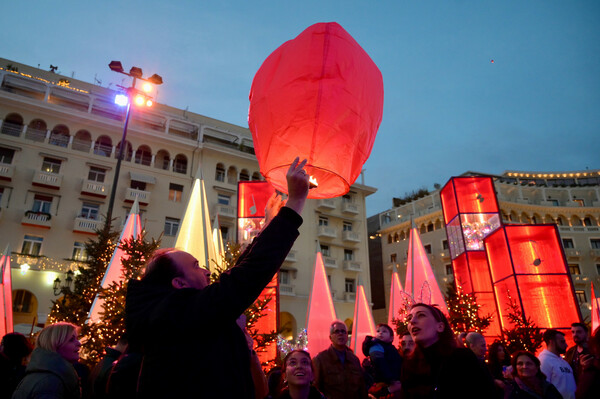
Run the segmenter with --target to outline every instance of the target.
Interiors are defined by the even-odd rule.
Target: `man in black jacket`
[[[299,233],[298,229],[302,222],[300,215],[308,193],[309,185],[308,176],[303,168],[307,162],[296,159],[287,171],[288,201],[270,221],[268,208],[266,226],[242,254],[234,267],[222,274],[218,282],[209,285],[209,271],[201,267],[196,259],[186,252],[170,249],[159,251],[148,264],[144,277],[140,280],[130,280],[126,304],[126,323],[131,347],[144,355],[138,382],[138,398],[254,398],[254,391],[250,369],[250,354],[243,332],[236,323],[237,318],[253,303],[281,266]],[[271,207],[278,207],[271,201]]]

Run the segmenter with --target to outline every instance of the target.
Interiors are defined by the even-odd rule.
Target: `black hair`
[[[589,335],[589,330],[586,324],[579,322],[575,322],[571,324],[571,327],[579,327],[583,328],[587,335],[588,333]]]
[[[554,340],[557,335],[565,335],[564,333],[555,329],[547,329],[543,334],[543,341],[547,344],[553,340]]]
[[[178,251],[173,248],[158,249],[147,263],[144,274],[140,280],[149,284],[161,286],[171,286],[173,278],[180,276],[180,272],[178,267],[171,257],[169,255],[172,253]]]

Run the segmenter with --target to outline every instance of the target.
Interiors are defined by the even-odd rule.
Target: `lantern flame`
[[[318,183],[316,177],[312,176],[309,176],[309,189],[312,189],[318,187]]]

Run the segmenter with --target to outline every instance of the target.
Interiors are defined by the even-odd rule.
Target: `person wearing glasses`
[[[315,356],[313,360],[315,383],[316,387],[329,399],[364,399],[368,398],[363,371],[358,358],[347,345],[348,339],[348,331],[344,322],[339,320],[334,320],[330,327],[330,334],[331,346],[326,350],[321,352]]]

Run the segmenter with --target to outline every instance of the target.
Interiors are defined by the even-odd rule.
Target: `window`
[[[72,253],[72,258],[73,260],[82,261],[87,261],[88,257],[85,246],[85,244],[81,242],[74,242],[74,245]]]
[[[30,255],[36,256],[40,254],[41,250],[41,246],[44,238],[35,236],[25,235],[24,238],[22,247],[21,254]]]
[[[215,180],[220,182],[224,182],[225,180],[225,169],[223,165],[224,164],[219,163],[218,165],[217,163],[215,174]]]
[[[600,264],[596,264],[596,266],[597,274],[600,275]]]
[[[442,246],[443,250],[448,250],[449,248],[448,242],[447,240],[443,240],[442,242]]]
[[[388,244],[392,243],[393,242],[393,238],[391,234],[388,234],[387,238]]]
[[[57,174],[60,172],[61,160],[56,159],[47,157],[44,157],[44,158],[43,162],[41,171]]]
[[[587,298],[586,294],[584,290],[576,290],[575,293],[579,304],[587,303]]]
[[[396,253],[392,253],[390,256],[390,262],[392,263],[396,263],[397,261],[397,255]]]
[[[239,181],[248,181],[250,180],[249,173],[247,170],[243,169],[240,173],[239,177]]]
[[[180,222],[180,220],[178,219],[166,217],[165,220],[164,234],[167,236],[176,236],[177,233],[179,228]]]
[[[569,238],[563,238],[562,240],[564,249],[570,249],[574,248],[574,244],[573,239]]]
[[[34,197],[34,199],[33,206],[31,210],[34,212],[46,213],[50,213],[51,206],[52,204],[52,199],[54,199],[50,196],[46,196],[37,194]]]
[[[99,212],[99,206],[98,204],[88,203],[83,203],[82,208],[80,214],[80,218],[95,220],[98,220]]]
[[[592,249],[600,249],[600,239],[590,239],[590,244]]]
[[[288,285],[290,284],[290,280],[289,271],[287,270],[281,269],[279,273],[279,283],[283,285]]]
[[[558,206],[560,205],[558,200],[554,199],[549,199],[548,202],[549,202],[553,205],[551,206]]]
[[[181,202],[182,198],[183,188],[183,186],[181,185],[170,183],[169,188],[169,201],[177,202]]]
[[[355,280],[346,278],[345,281],[345,292],[352,293],[356,292],[355,291]]]
[[[142,191],[146,191],[146,183],[144,182],[139,181],[135,180],[131,180],[130,187],[130,188]]]
[[[223,194],[218,194],[217,197],[217,203],[223,205],[230,205],[231,197],[227,195]]]
[[[102,183],[105,181],[106,173],[106,169],[91,166],[89,171],[88,174],[88,180],[100,183]]]
[[[431,223],[427,225],[427,232],[431,232],[434,231],[434,225],[435,224]]]
[[[323,256],[330,256],[330,247],[327,245],[325,245],[321,244],[320,246],[321,252]]]
[[[343,224],[343,231],[352,231],[352,224],[353,223],[349,222],[344,221]]]
[[[228,235],[229,227],[225,226],[221,226],[220,228],[223,241],[227,242],[226,241],[228,240]]]
[[[344,249],[344,260],[349,261],[355,260],[354,259],[354,255],[353,250],[349,249]]]
[[[451,264],[446,264],[445,267],[446,271],[446,275],[453,275],[453,268]]]
[[[0,187],[0,206],[2,203],[2,199],[4,192],[4,188],[2,187]]]
[[[14,296],[13,305],[13,312],[18,313],[30,313],[32,310],[33,299],[33,295],[28,291],[20,289],[15,291],[13,295]]]
[[[319,218],[318,225],[321,226],[328,226],[328,218],[326,217],[320,216]]]
[[[428,245],[424,245],[424,249],[427,254],[431,254],[432,252],[432,248],[431,244],[426,244]]]
[[[580,207],[584,207],[585,205],[585,203],[583,199],[573,199],[573,202],[577,203]]]
[[[580,275],[581,273],[580,268],[578,264],[570,264],[568,265],[569,273],[572,275]]]
[[[585,217],[583,221],[584,226],[593,226],[592,221],[590,217]]]
[[[342,196],[342,202],[345,203],[352,203],[352,196],[348,194],[346,194]]]
[[[11,164],[14,156],[15,151],[11,149],[0,147],[0,163],[5,164]]]

